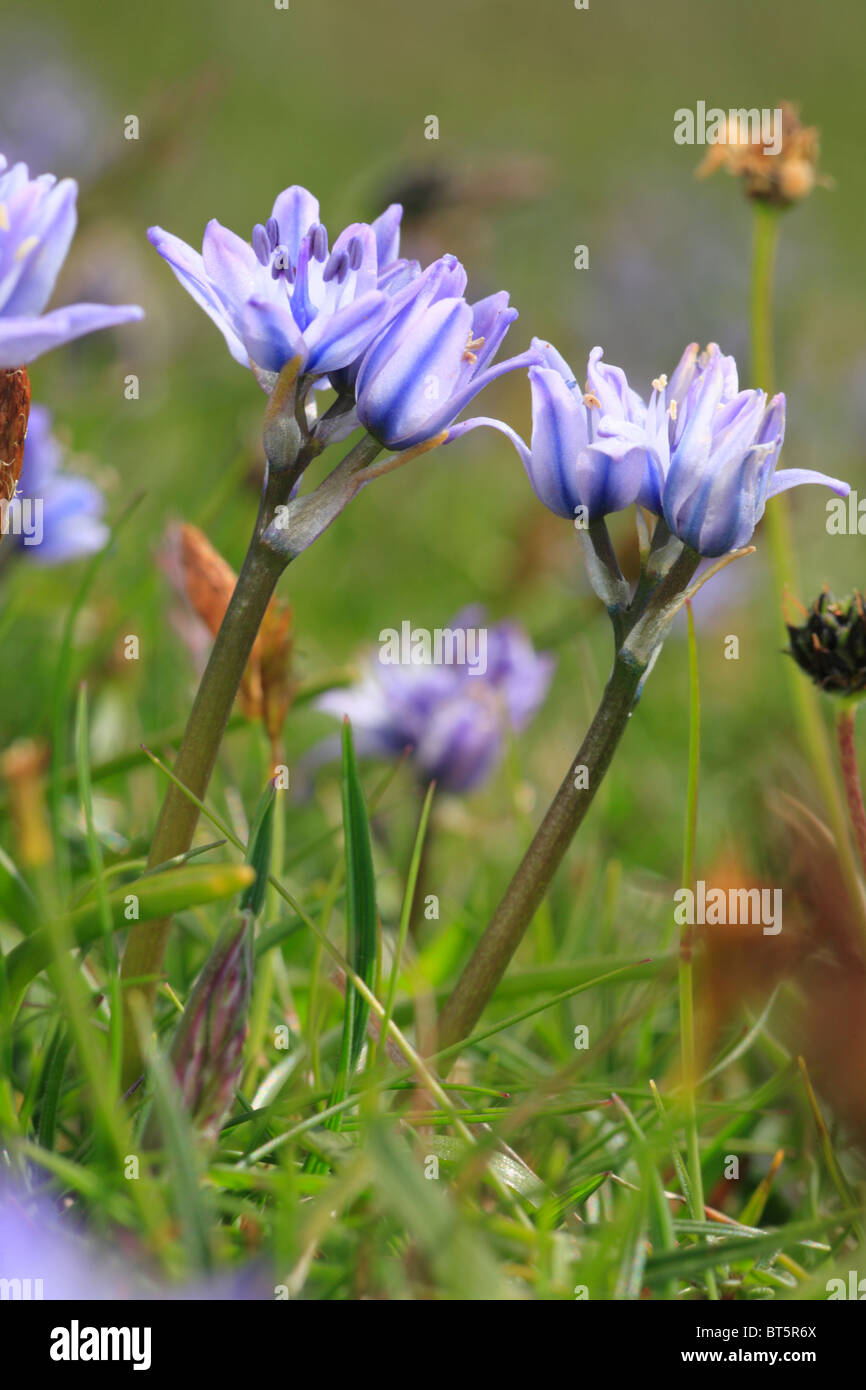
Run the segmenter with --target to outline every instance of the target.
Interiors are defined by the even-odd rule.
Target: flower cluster
[[[530,447],[509,427],[495,420],[474,420],[455,427],[452,437],[483,423],[506,432],[520,455],[538,499],[557,514],[592,521],[636,503],[664,519],[671,533],[702,556],[718,556],[747,545],[771,497],[803,483],[821,483],[844,497],[850,489],[846,483],[811,469],[775,470],[785,432],[785,396],[776,394],[769,402],[762,390],[740,390],[736,363],[713,343],[702,353],[695,344],[688,345],[672,375],[655,378],[648,402],[631,389],[622,369],[604,363],[600,346],[591,351],[584,390],[555,348],[535,340],[544,362],[530,368],[533,428]]]
[[[235,360],[251,369],[269,392],[286,363],[297,361],[301,374],[356,398],[358,419],[381,444],[406,451],[445,430],[477,392],[495,377],[536,360],[532,352],[492,365],[492,360],[516,314],[504,292],[470,305],[464,297],[468,276],[455,256],[443,256],[422,271],[418,263],[399,257],[401,206],[393,204],[373,224],[353,223],[338,234],[332,248],[314,196],[297,185],[279,194],[267,221],[254,225],[249,242],[212,220],[206,228],[201,254],[159,227],[150,228],[150,240],[188,291],[220,329]]]

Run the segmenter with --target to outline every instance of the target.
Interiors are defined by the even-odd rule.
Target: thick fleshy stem
[[[856,705],[846,702],[836,715],[836,728],[842,774],[852,827],[862,867],[866,875],[866,816],[857,761],[854,731]]]
[[[684,549],[644,603],[623,616],[625,639],[618,647],[613,668],[596,715],[523,859],[439,1017],[438,1046],[445,1049],[467,1037],[485,1009],[545,895],[565,853],[591,805],[638,700],[642,684],[656,656],[673,609],[684,592],[700,560],[695,553]]]

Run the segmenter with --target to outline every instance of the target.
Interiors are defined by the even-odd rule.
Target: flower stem
[[[485,1008],[543,898],[560,863],[593,800],[634,707],[643,669],[618,656],[600,705],[579,750],[505,894],[445,1006],[439,1020],[438,1046],[446,1049],[468,1035]]]
[[[836,728],[842,774],[852,826],[862,867],[866,874],[866,816],[857,762],[854,731],[855,725],[855,705],[847,703],[840,708],[836,718]]]
[[[639,697],[642,683],[658,652],[673,605],[686,588],[699,562],[699,555],[681,548],[681,554],[646,596],[636,597],[617,631],[617,648],[613,668],[600,704],[589,729],[523,859],[440,1015],[438,1030],[439,1048],[449,1048],[467,1036],[485,1009],[545,895],[567,849],[591,805]],[[636,651],[628,642],[636,636]]]
[[[200,800],[205,795],[234,701],[262,620],[285,562],[262,542],[258,523],[198,690],[174,768],[175,776]],[[133,1024],[134,999],[144,1004],[150,1017],[170,927],[170,918],[132,925],[121,965],[121,979],[140,983],[127,986],[124,997],[124,1086],[130,1086],[141,1073],[142,1065],[137,1032]],[[165,796],[147,862],[151,868],[189,850],[198,820],[198,806],[172,781]]]
[[[694,1013],[693,949],[692,928],[685,924],[682,931],[678,961],[678,979],[682,1081],[685,1105],[685,1120],[690,1191],[690,1206],[692,1219],[699,1222],[705,1220],[701,1156],[697,1114],[697,1078]],[[687,605],[690,702],[688,783],[683,852],[682,887],[693,891],[699,775],[700,736],[700,693],[696,638],[691,604]],[[714,1272],[708,1268],[706,1275],[707,1295],[712,1300],[719,1298]]]

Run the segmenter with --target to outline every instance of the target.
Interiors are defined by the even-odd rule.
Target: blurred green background
[[[595,342],[644,390],[652,376],[671,369],[687,341],[716,339],[746,367],[751,210],[737,183],[723,173],[698,183],[693,172],[704,151],[673,144],[674,110],[685,105],[771,106],[790,98],[822,133],[822,168],[834,180],[785,217],[778,271],[778,385],[789,394],[787,466],[817,467],[866,486],[862,441],[866,417],[866,287],[862,271],[864,193],[862,60],[866,15],[859,0],[814,4],[591,1],[587,12],[564,0],[505,6],[492,0],[441,0],[436,4],[294,0],[285,12],[268,3],[79,0],[75,6],[42,3],[4,7],[0,148],[81,179],[80,232],[56,296],[141,302],[148,320],[112,338],[101,334],[35,364],[33,397],[50,404],[79,465],[106,485],[114,517],[141,491],[144,495],[103,567],[77,630],[76,668],[92,685],[95,757],[119,750],[184,717],[195,685],[190,662],[168,619],[169,594],[154,557],[168,519],[196,520],[236,566],[241,562],[254,514],[263,396],[145,240],[155,222],[197,245],[211,216],[247,236],[283,186],[299,181],[317,192],[328,227],[376,214],[398,187],[419,201],[406,248],[429,258],[448,249],[466,263],[476,298],[505,286],[522,313],[509,341],[516,352],[535,334],[552,339],[580,373]],[[508,442],[482,431],[370,487],[281,584],[295,606],[297,667],[305,675],[348,660],[400,620],[440,627],[461,604],[483,600],[493,618],[516,615],[560,661],[549,702],[519,745],[522,805],[535,821],[576,749],[607,676],[608,624],[587,589],[572,528],[542,511]],[[760,862],[767,792],[781,786],[811,797],[809,774],[795,744],[780,619],[760,550],[697,604],[704,715],[698,870],[730,845]],[[670,880],[679,872],[686,754],[686,655],[681,633],[668,643],[570,871],[589,858],[621,857],[627,872]],[[83,566],[48,572],[22,563],[4,573],[5,601],[23,615],[7,633],[0,677],[3,740],[47,732],[51,680],[62,621]],[[526,836],[513,819],[504,771],[452,824],[442,852],[443,896],[457,901],[467,890],[450,835],[483,849],[495,895]],[[804,488],[793,495],[802,598],[863,582],[862,538],[826,536],[823,492]],[[529,398],[525,379],[509,376],[479,406],[528,432]],[[125,836],[148,834],[159,785],[148,771],[115,817]],[[307,709],[288,721],[290,761],[332,725]],[[252,800],[262,773],[238,741],[231,773]],[[125,634],[141,637],[140,662],[118,659]],[[724,636],[740,636],[740,660],[724,661]],[[630,515],[615,530],[624,551],[634,546]],[[126,374],[139,375],[140,400],[124,400]],[[124,140],[126,116],[140,118],[140,140]],[[574,269],[575,245],[589,246],[589,269]],[[42,86],[29,77],[42,63],[57,76]],[[439,117],[439,140],[424,139],[427,116]]]

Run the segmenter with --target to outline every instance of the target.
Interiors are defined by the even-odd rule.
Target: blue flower
[[[849,484],[812,469],[775,470],[785,435],[785,396],[780,394],[769,400],[762,390],[739,390],[736,362],[711,343],[703,354],[691,343],[670,378],[657,377],[642,422],[604,420],[600,428],[604,446],[614,460],[643,459],[645,467],[644,505],[663,516],[672,533],[702,556],[719,556],[748,544],[770,498],[793,487],[809,483],[825,485],[842,497],[850,491]]]
[[[83,1230],[80,1217],[68,1211],[61,1212],[44,1197],[35,1197],[7,1182],[0,1189],[0,1277],[11,1290],[11,1297],[67,1301],[146,1300],[210,1300],[225,1301],[273,1299],[273,1283],[262,1261],[188,1284],[167,1284],[147,1277],[148,1253],[142,1249],[138,1271],[130,1271],[128,1253],[123,1259],[107,1244],[98,1244]]]
[[[347,368],[360,357],[389,315],[389,297],[379,283],[397,257],[401,208],[393,206],[371,225],[356,222],[342,231],[330,251],[326,229],[319,220],[319,202],[303,188],[294,185],[278,195],[267,222],[254,226],[249,243],[212,219],[206,228],[201,254],[157,226],[147,233],[153,245],[169,264],[179,280],[220,329],[236,362],[257,369],[265,387],[290,359],[300,358],[302,371],[321,377]]]
[[[399,289],[392,299],[392,312],[388,323],[364,356],[357,378],[357,408],[359,421],[385,446],[401,450],[411,449],[449,428],[458,415],[475,395],[497,377],[537,361],[538,354],[532,350],[493,365],[493,360],[511,323],[517,318],[517,310],[509,306],[507,292],[496,293],[470,306],[463,296],[468,277],[457,258],[445,255]]]
[[[821,483],[844,497],[850,489],[846,483],[811,469],[775,470],[785,431],[785,397],[777,394],[770,402],[761,390],[739,390],[736,362],[711,343],[703,354],[694,343],[687,348],[670,379],[663,375],[654,381],[648,404],[630,388],[622,370],[602,363],[602,348],[594,347],[589,359],[586,388],[582,393],[567,364],[549,344],[533,343],[545,360],[530,369],[534,425],[530,447],[507,425],[492,419],[475,419],[453,429],[451,437],[483,424],[497,428],[511,439],[523,462],[536,495],[553,513],[571,517],[582,506],[589,521],[637,503],[664,518],[672,533],[703,556],[717,556],[747,545],[770,497],[804,483]]]
[[[39,564],[54,565],[97,552],[106,543],[109,533],[102,520],[105,508],[103,496],[95,484],[85,478],[62,472],[62,450],[51,429],[51,414],[44,406],[35,405],[31,409],[19,487],[21,513],[40,523],[33,538],[21,533],[17,538],[25,554]]]
[[[514,622],[503,622],[487,629],[486,660],[483,674],[464,664],[445,665],[415,660],[407,665],[388,665],[372,658],[360,682],[353,688],[328,692],[318,700],[317,707],[338,717],[350,716],[358,752],[363,756],[398,758],[409,749],[412,769],[422,785],[434,778],[442,790],[464,794],[480,785],[500,762],[508,729],[519,732],[527,726],[545,698],[553,673],[554,657],[536,653],[523,629]],[[449,625],[448,631],[454,633],[478,626],[484,611],[472,608],[460,612]],[[339,750],[330,742],[319,749],[309,765],[325,761]]]
[[[68,179],[59,182],[50,173],[31,179],[26,165],[21,162],[8,168],[6,159],[0,154],[0,369],[10,369],[29,364],[44,352],[90,332],[143,318],[143,311],[137,306],[108,306],[83,303],[43,313],[72,240],[76,224],[77,183]]]
[[[595,347],[589,357],[585,390],[581,390],[570,367],[552,345],[537,339],[531,344],[538,360],[529,370],[532,401],[532,432],[530,448],[512,428],[494,419],[480,417],[454,428],[451,438],[483,424],[496,428],[508,436],[522,460],[537,498],[557,515],[573,518],[580,507],[585,509],[589,521],[652,496],[652,483],[646,476],[645,452],[622,453],[614,459],[607,449],[601,432],[604,426],[642,424],[646,408],[638,395],[630,389],[623,370],[602,361],[603,349]]]

